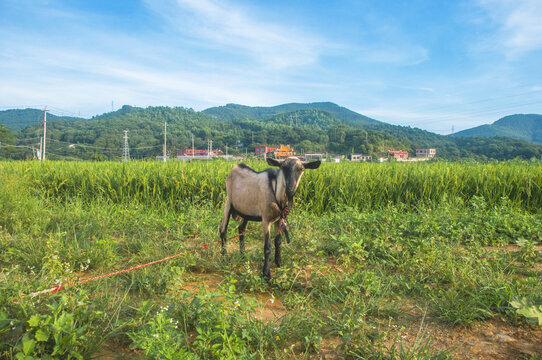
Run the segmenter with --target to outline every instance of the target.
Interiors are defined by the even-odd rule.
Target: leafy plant
[[[510,302],[511,306],[516,309],[517,314],[524,316],[528,321],[532,323],[537,324],[542,328],[542,304],[537,305],[530,303],[524,296],[523,298],[514,300]]]

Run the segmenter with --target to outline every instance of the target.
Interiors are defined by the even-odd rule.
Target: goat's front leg
[[[263,277],[269,279],[271,278],[271,274],[269,264],[269,259],[271,251],[270,232],[270,224],[264,220],[262,223],[265,243],[264,244],[264,260],[263,273]]]
[[[275,232],[274,242],[275,248],[275,258],[274,260],[277,267],[281,267],[282,263],[281,258],[281,242],[282,238],[281,233],[281,220],[275,222],[274,226]]]
[[[238,228],[239,234],[239,239],[240,251],[243,255],[245,252],[245,248],[244,235],[248,222],[249,221],[245,219],[244,218]]]

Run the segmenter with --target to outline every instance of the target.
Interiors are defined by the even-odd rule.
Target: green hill
[[[534,114],[517,114],[504,117],[500,119],[492,124],[488,124],[461,131],[454,134],[452,136],[460,137],[487,136],[491,137],[496,136],[501,136],[513,138],[535,143],[542,144],[542,115]]]
[[[42,110],[28,108],[26,109],[13,109],[2,111],[0,111],[0,123],[12,130],[19,130],[23,129],[28,126],[33,125],[40,123],[43,123],[44,114]],[[47,116],[47,120],[53,122],[55,121],[81,119],[81,118],[70,117],[62,116],[57,116],[48,112]]]
[[[518,157],[528,159],[542,156],[542,146],[515,139],[503,137],[472,137],[468,138],[444,136],[415,128],[391,125],[374,120],[363,122],[361,115],[331,103],[318,103],[313,109],[309,104],[287,104],[270,109],[262,107],[254,108],[229,105],[200,112],[181,107],[153,107],[141,108],[125,106],[114,112],[107,113],[88,119],[66,119],[48,122],[48,136],[47,151],[50,159],[107,159],[118,160],[122,158],[124,129],[128,131],[131,158],[153,158],[162,154],[164,121],[168,123],[167,149],[170,156],[175,156],[177,149],[191,148],[193,135],[196,148],[206,148],[208,139],[213,139],[213,147],[234,154],[253,153],[255,146],[266,145],[291,144],[298,153],[309,152],[328,152],[334,154],[348,154],[352,152],[371,154],[375,158],[385,155],[388,149],[407,150],[413,157],[417,148],[436,148],[438,159],[456,160],[469,159],[484,160],[491,159],[504,160]],[[42,133],[42,125],[38,123],[14,132],[18,145],[25,145],[20,149],[39,148],[39,138]],[[22,152],[11,158],[24,158],[32,155],[28,150],[28,155]],[[242,115],[234,115],[231,109],[241,109]],[[320,108],[325,104],[336,113]]]
[[[269,107],[253,107],[235,104],[228,104],[224,106],[214,107],[202,111],[212,118],[223,120],[244,119],[254,119],[263,120],[276,115],[296,112],[302,110],[315,109],[328,112],[338,119],[354,125],[359,125],[378,124],[380,122],[340,106],[331,102],[317,102],[313,103],[292,103]]]

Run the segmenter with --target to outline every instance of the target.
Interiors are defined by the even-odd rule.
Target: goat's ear
[[[274,166],[279,167],[281,166],[281,162],[275,159],[269,158],[267,158],[267,162],[270,166]]]
[[[321,165],[321,161],[319,160],[311,162],[304,162],[303,165],[305,169],[316,169]]]

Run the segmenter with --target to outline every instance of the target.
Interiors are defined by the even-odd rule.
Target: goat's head
[[[276,166],[280,168],[284,174],[286,195],[290,203],[291,203],[299,185],[299,183],[305,169],[315,169],[319,167],[321,163],[321,160],[310,162],[303,162],[296,157],[291,157],[280,161],[274,159],[268,158],[267,163],[271,166]]]

